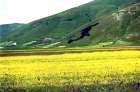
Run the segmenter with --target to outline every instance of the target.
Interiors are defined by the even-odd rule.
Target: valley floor
[[[5,56],[1,56],[0,59],[0,92],[139,92],[140,90],[140,84],[139,86],[140,78],[140,51],[131,49],[132,50],[104,51],[89,52],[71,53],[66,53],[54,55],[34,55],[26,56],[28,55],[22,56],[23,55]]]

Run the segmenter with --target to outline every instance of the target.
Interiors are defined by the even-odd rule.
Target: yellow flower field
[[[103,52],[81,53],[70,54],[50,55],[45,55],[23,56],[14,56],[0,57],[0,92],[7,92],[5,91],[11,89],[15,89],[19,90],[15,92],[19,92],[21,91],[18,89],[23,89],[24,91],[22,92],[64,92],[63,89],[68,88],[78,87],[82,90],[79,92],[133,92],[133,84],[140,82],[140,51],[132,50],[130,51],[117,51]],[[6,91],[8,92],[13,92],[15,91]],[[31,91],[33,90],[38,90],[36,91]]]

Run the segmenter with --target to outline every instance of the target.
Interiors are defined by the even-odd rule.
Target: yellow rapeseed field
[[[2,90],[6,90],[6,88],[25,88],[25,89],[33,87],[51,87],[52,91],[56,87],[61,88],[74,86],[79,87],[86,87],[88,88],[80,88],[84,90],[86,91],[82,91],[83,92],[90,92],[86,90],[89,90],[88,87],[93,87],[94,88],[90,90],[92,90],[97,88],[96,86],[99,85],[98,90],[92,92],[129,92],[123,90],[129,90],[130,86],[128,85],[135,83],[140,82],[140,51],[136,51],[132,50],[134,51],[117,51],[103,52],[81,53],[70,54],[50,55],[45,55],[23,56],[14,56],[0,57],[0,89]],[[113,86],[111,90],[118,90],[116,91],[106,91],[111,89],[107,89],[108,87],[102,85],[111,85]],[[39,91],[36,92],[50,92],[48,91],[43,91]],[[62,91],[56,91],[56,90],[53,92],[64,92]],[[5,91],[0,91],[0,92],[4,92]]]

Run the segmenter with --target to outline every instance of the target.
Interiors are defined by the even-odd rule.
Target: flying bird
[[[86,36],[90,36],[89,32],[92,28],[93,27],[98,25],[100,23],[96,23],[94,24],[89,26],[85,28],[80,31],[80,37],[79,37],[75,39],[71,39],[66,43],[70,44],[74,41],[76,41],[82,39]]]

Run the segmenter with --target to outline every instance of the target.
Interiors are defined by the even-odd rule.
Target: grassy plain
[[[135,88],[136,84],[140,82],[140,51],[134,50],[127,50],[123,51],[109,51],[93,52],[85,53],[87,52],[79,53],[74,53],[51,55],[41,55],[21,56],[10,56],[0,57],[0,92],[139,92],[139,89]]]

